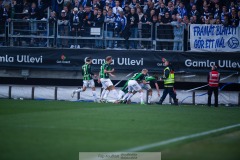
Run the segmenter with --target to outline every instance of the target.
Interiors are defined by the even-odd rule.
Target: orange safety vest
[[[209,75],[209,82],[208,82],[210,87],[218,87],[219,85],[219,79],[220,73],[217,71],[214,70],[210,72]]]

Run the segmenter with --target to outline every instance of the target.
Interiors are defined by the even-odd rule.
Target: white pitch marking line
[[[234,125],[228,126],[212,130],[198,133],[190,135],[179,137],[163,141],[162,141],[155,143],[145,145],[137,147],[131,148],[124,151],[129,152],[133,152],[144,151],[144,150],[152,148],[161,146],[166,145],[172,143],[173,143],[184,140],[194,138],[203,136],[218,132],[234,128],[239,127],[240,127],[240,124],[236,124]]]

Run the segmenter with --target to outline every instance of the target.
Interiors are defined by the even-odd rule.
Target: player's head
[[[93,63],[92,62],[92,58],[90,57],[86,57],[85,62],[89,64]]]
[[[169,66],[170,62],[166,59],[165,58],[164,64],[165,66]]]
[[[169,61],[165,58],[162,58],[162,61],[166,67],[167,66],[169,65]]]
[[[107,56],[106,58],[106,62],[109,64],[113,63],[112,62],[112,57],[111,56]]]
[[[213,65],[212,68],[212,70],[217,70],[217,66],[215,65]]]
[[[164,62],[165,66],[169,66],[170,62],[167,60],[166,62],[165,60],[165,64]]]
[[[146,69],[142,69],[142,74],[146,75],[148,72],[148,70]]]

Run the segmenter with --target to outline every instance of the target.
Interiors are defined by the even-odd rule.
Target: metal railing
[[[56,35],[57,41],[57,47],[66,48],[70,47],[71,48],[96,48],[100,47],[103,42],[104,38],[103,30],[104,28],[103,26],[99,27],[92,26],[94,25],[93,22],[91,27],[78,27],[80,26],[73,27],[75,26],[70,27],[68,23],[68,25],[57,25],[57,37]],[[73,29],[74,27],[74,31]]]
[[[173,28],[176,26],[169,24],[156,24],[155,34],[156,36],[154,43],[155,50],[167,50],[180,51],[184,51],[184,28],[185,30],[184,26],[178,26],[177,28]],[[179,31],[183,33],[180,36],[174,32],[176,31],[174,30],[181,30]]]
[[[47,20],[43,20],[25,19],[27,20],[20,19],[22,20],[12,19],[9,25],[8,34],[8,35],[10,46],[24,46],[28,45],[31,47],[49,47],[49,42],[54,40],[53,39],[55,38],[54,33],[55,35],[55,24],[51,25],[50,24]]]
[[[7,24],[4,22],[0,22],[0,46],[2,46],[6,45],[6,37],[7,39],[6,35],[7,36],[6,32],[7,30],[6,31],[7,26],[6,28]]]
[[[122,32],[119,32],[118,29],[114,28],[115,29],[110,30],[112,36],[110,36],[107,34],[105,34],[105,41],[112,41],[113,43],[113,48],[138,49],[146,49],[149,45],[150,48],[152,45],[152,29],[153,27],[148,24],[144,23],[139,23],[138,28],[133,28],[126,26],[125,28]],[[105,28],[106,26],[105,32],[109,32],[109,30],[108,25],[111,23],[105,23]],[[130,34],[126,33],[128,31],[124,30],[127,29],[129,30]],[[109,48],[111,48],[110,45]],[[124,35],[125,33],[126,35]],[[146,48],[144,48],[145,46]]]
[[[179,50],[183,51],[183,36],[179,39],[175,39],[174,32],[174,26],[167,24],[161,24],[139,23],[138,28],[127,27],[130,33],[128,34],[126,30],[119,32],[115,27],[113,22],[113,27],[109,27],[111,23],[105,23],[99,27],[94,26],[94,23],[93,23],[87,27],[71,27],[69,23],[64,25],[60,25],[56,22],[51,22],[48,20],[20,19],[12,19],[8,26],[8,33],[0,35],[0,39],[5,39],[7,46],[13,46],[36,47],[46,47],[69,48],[92,48],[90,49],[102,48],[111,49],[109,48],[124,49],[149,49],[158,51],[159,50],[169,50],[167,51]],[[177,50],[174,45],[178,43],[182,48]]]

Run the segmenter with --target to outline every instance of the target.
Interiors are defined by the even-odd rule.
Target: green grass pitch
[[[0,100],[0,160],[78,160],[79,152],[99,152],[124,151],[128,149],[161,141],[211,130],[231,125],[240,123],[240,107],[229,107],[211,108],[204,106],[175,106],[165,105],[161,106],[157,105],[142,105],[134,104],[130,105],[116,104],[109,103],[105,104],[77,102],[56,101],[6,100]],[[240,127],[204,136],[190,139],[150,149],[144,151],[162,151],[162,160],[184,160],[188,159],[201,160],[216,160],[240,160]]]

